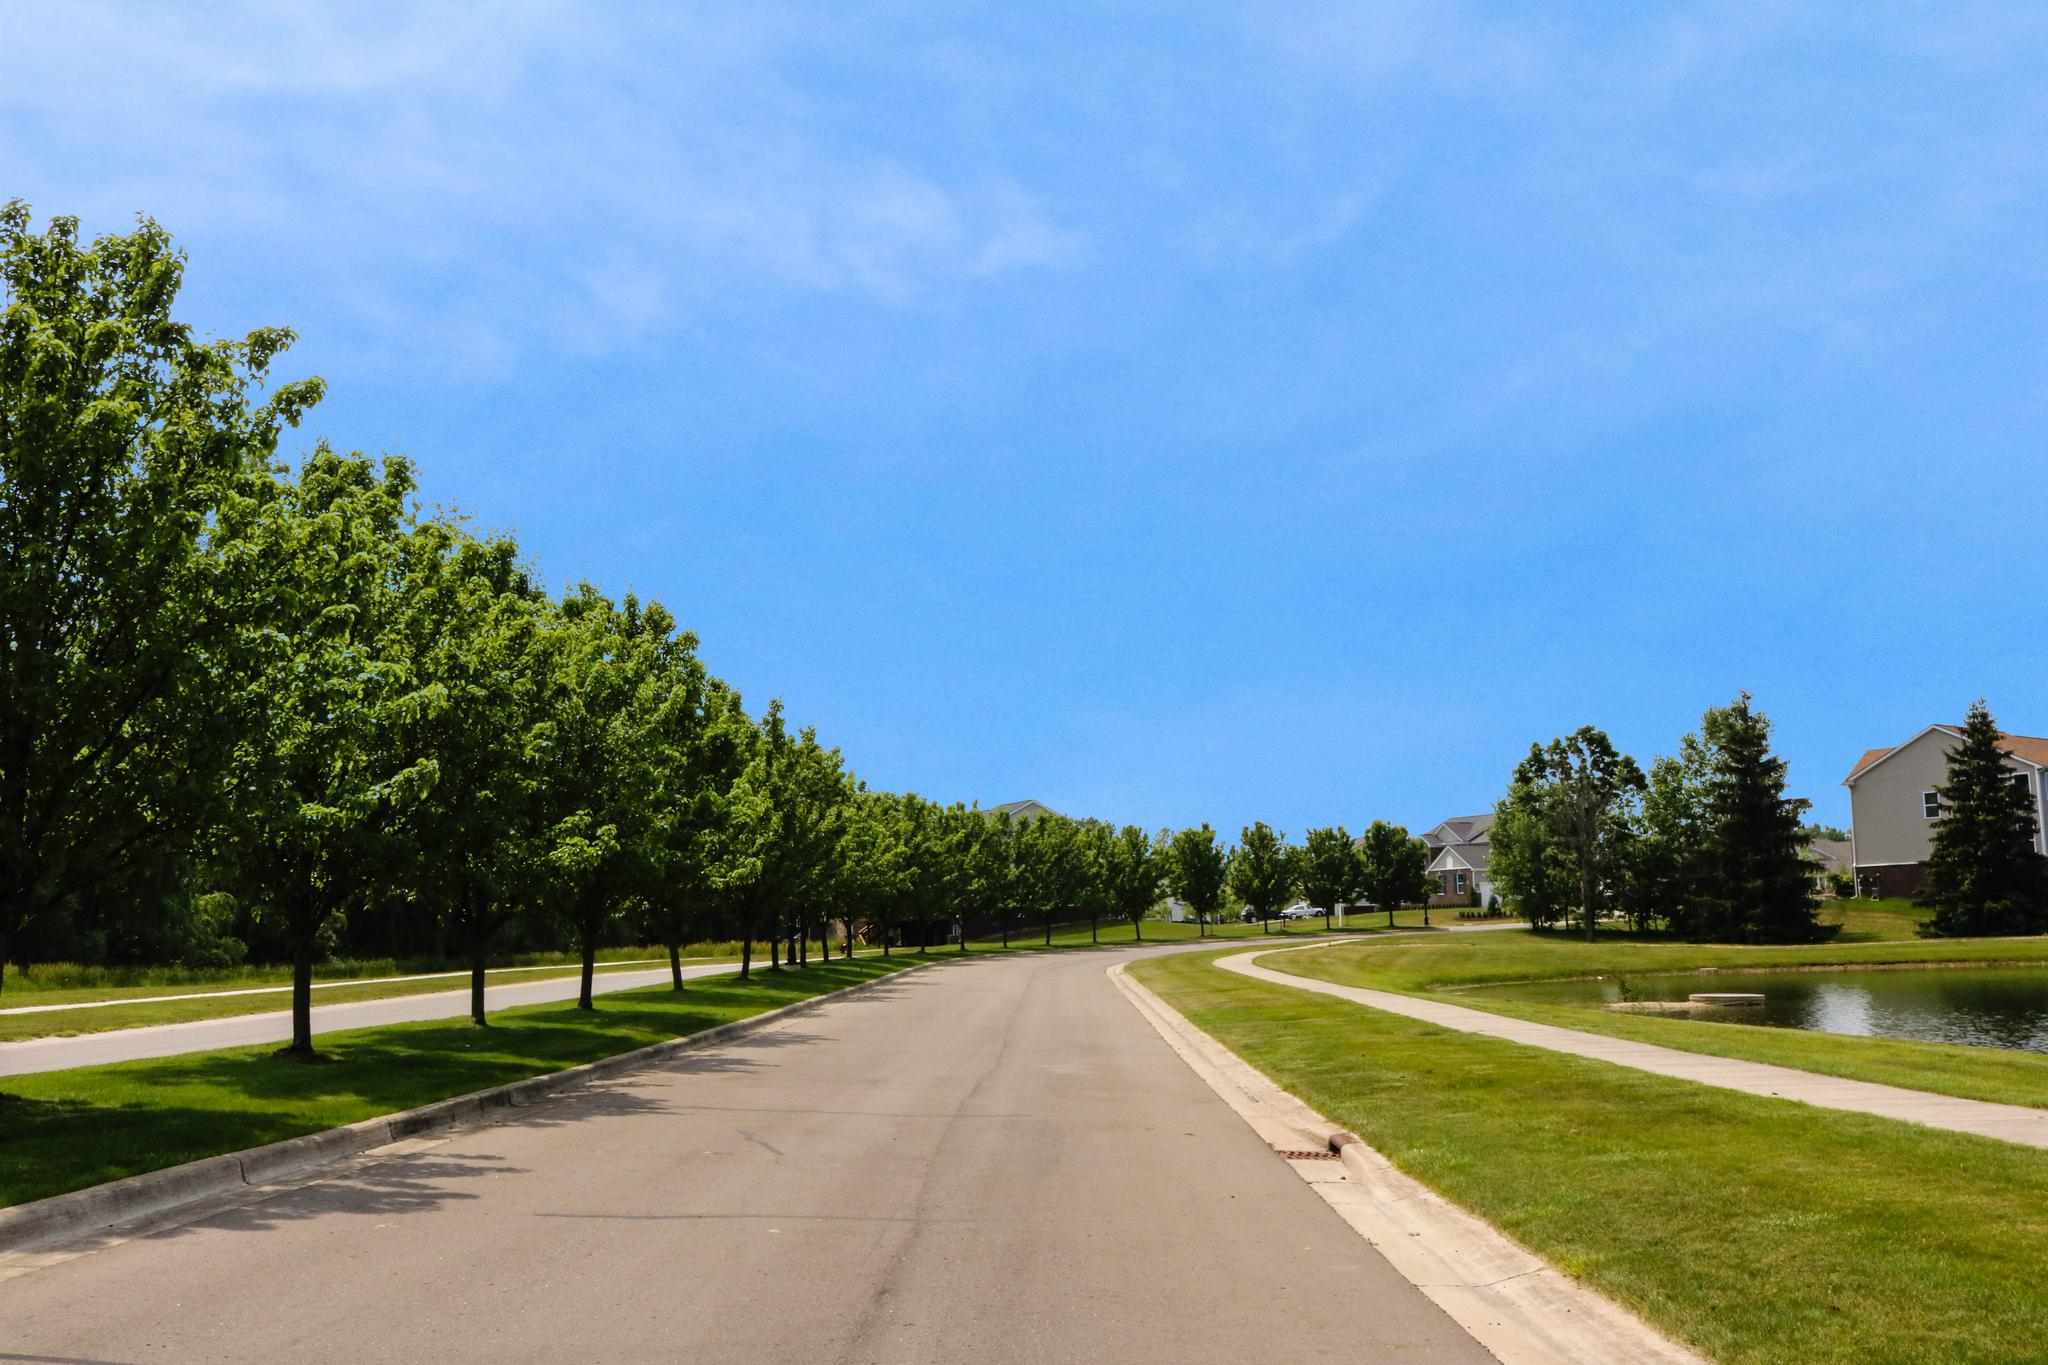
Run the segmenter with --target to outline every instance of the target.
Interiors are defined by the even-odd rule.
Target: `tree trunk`
[[[594,1010],[593,988],[596,942],[596,934],[592,932],[582,935],[581,952],[581,981],[578,1005],[579,1010]]]
[[[680,944],[671,942],[668,947],[672,976],[672,984],[674,992],[681,992],[685,990],[680,964]]]
[[[485,1011],[485,974],[488,934],[480,927],[473,926],[470,931],[471,943],[471,1000],[470,1013],[473,1024],[479,1027],[488,1027]]]
[[[1132,920],[1134,932],[1134,942],[1142,942],[1142,919],[1139,917]]]
[[[313,1054],[311,1019],[311,979],[314,950],[313,932],[309,931],[299,935],[293,949],[292,1024],[292,1040],[285,1052],[292,1056],[309,1057]]]
[[[1002,946],[1007,949],[1010,945],[1011,922],[1007,912],[1003,915],[1002,926]]]
[[[1048,914],[1045,920],[1044,927],[1044,946],[1048,948],[1051,946],[1051,942],[1053,923],[1053,918],[1051,914]]]
[[[1091,914],[1090,920],[1091,924],[1091,944],[1099,944],[1099,922],[1096,915]]]
[[[920,943],[918,951],[921,956],[927,953],[929,944],[930,921],[928,917],[920,920]]]
[[[959,923],[959,940],[958,951],[963,954],[967,952],[966,927],[964,917]]]
[[[1387,927],[1391,929],[1395,926],[1395,907],[1390,903],[1387,909],[1388,918]]]
[[[798,966],[808,967],[808,932],[799,924],[795,937]]]
[[[780,957],[782,938],[780,925],[776,925],[772,928],[769,939],[771,950],[771,960],[770,969],[779,971],[781,966]]]
[[[737,980],[741,982],[747,982],[750,978],[750,972],[753,942],[751,924],[743,927],[742,944],[742,965]]]

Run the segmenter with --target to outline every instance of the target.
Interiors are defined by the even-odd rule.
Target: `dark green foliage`
[[[1283,836],[1261,821],[1244,828],[1237,848],[1230,858],[1228,879],[1229,889],[1241,899],[1251,916],[1265,925],[1284,907],[1295,886],[1297,866]]]
[[[1395,912],[1405,905],[1426,903],[1437,887],[1427,870],[1429,855],[1427,844],[1419,838],[1411,837],[1405,827],[1377,819],[1369,825],[1358,846],[1360,864],[1359,889],[1367,902],[1388,915],[1388,926],[1393,927]]]
[[[1229,866],[1228,856],[1210,825],[1181,829],[1170,836],[1166,865],[1167,881],[1173,895],[1197,916],[1198,935],[1203,933],[1222,907]]]
[[[1574,884],[1581,928],[1589,940],[1594,936],[1599,915],[1612,905],[1624,886],[1636,805],[1647,783],[1633,759],[1618,752],[1604,732],[1588,725],[1547,745],[1535,745],[1514,774],[1514,786],[1523,789],[1526,807],[1540,812],[1548,827],[1549,839]]]
[[[1359,893],[1363,870],[1360,854],[1351,837],[1342,826],[1312,829],[1306,834],[1299,855],[1300,888],[1308,903],[1323,910],[1326,929],[1333,927],[1330,919],[1338,907],[1354,899]]]
[[[2048,863],[2036,849],[2036,798],[2028,779],[2011,767],[1999,742],[2000,732],[1982,699],[1971,707],[1960,738],[1948,754],[1946,784],[1938,789],[1941,805],[1922,903],[1934,908],[1931,930],[1942,935],[1996,935],[2037,934],[2048,930]]]
[[[1770,723],[1743,693],[1731,706],[1709,710],[1702,721],[1701,739],[1710,756],[1704,790],[1704,838],[1696,897],[1678,926],[1693,937],[1725,942],[1789,943],[1810,941],[1826,935],[1817,921],[1818,905],[1812,891],[1812,871],[1805,859],[1801,818],[1810,803],[1785,795],[1787,764],[1770,750]]]
[[[263,328],[238,341],[201,343],[173,315],[185,261],[154,222],[81,246],[76,219],[58,218],[38,237],[23,203],[0,205],[0,964],[23,935],[54,913],[97,919],[96,903],[161,895],[224,812],[237,703],[255,672],[245,629],[252,598],[265,589],[251,559],[210,538],[224,509],[264,476],[282,426],[295,424],[321,394],[318,380],[278,386],[262,401],[254,396],[292,334]]]

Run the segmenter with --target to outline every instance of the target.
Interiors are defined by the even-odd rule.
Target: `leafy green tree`
[[[721,904],[710,869],[727,794],[741,770],[751,728],[737,693],[700,670],[682,672],[671,684],[683,692],[663,714],[659,756],[655,766],[656,791],[650,796],[656,819],[647,832],[645,886],[637,900],[642,933],[668,950],[674,992],[684,990],[680,948],[694,937],[706,937]]]
[[[238,705],[254,675],[246,625],[252,598],[265,590],[250,556],[214,538],[222,508],[264,476],[283,426],[295,425],[323,391],[317,379],[276,386],[262,402],[254,399],[293,334],[264,328],[238,341],[199,342],[173,314],[185,260],[153,221],[81,247],[76,218],[57,217],[37,236],[25,203],[0,204],[0,963],[41,918],[186,858],[224,813]]]
[[[1394,925],[1396,909],[1409,904],[1426,903],[1435,885],[1427,870],[1429,857],[1427,843],[1410,835],[1404,826],[1377,819],[1368,826],[1357,847],[1360,867],[1358,888],[1370,904],[1387,912],[1389,928]]]
[[[869,924],[887,956],[896,910],[904,893],[904,848],[900,838],[894,797],[857,786],[849,802],[844,832],[834,864],[832,897],[841,914],[845,931],[843,955],[850,959],[860,924]]]
[[[394,808],[432,788],[437,767],[390,741],[395,728],[440,704],[440,697],[417,690],[407,676],[394,582],[415,477],[409,464],[338,455],[323,446],[305,461],[295,479],[272,481],[260,493],[240,535],[272,589],[252,626],[249,646],[264,663],[241,722],[233,778],[236,799],[232,826],[243,876],[282,929],[293,959],[292,1038],[286,1055],[312,1056],[310,980],[322,933],[364,889],[363,872]]]
[[[1264,932],[1270,932],[1270,921],[1286,903],[1295,886],[1297,867],[1284,837],[1260,820],[1243,829],[1229,868],[1229,886],[1259,921]]]
[[[1325,914],[1326,930],[1333,928],[1332,917],[1337,907],[1357,896],[1362,874],[1361,857],[1353,839],[1342,826],[1311,829],[1305,836],[1300,852],[1300,882],[1302,893],[1311,905],[1321,908]]]
[[[1933,907],[1932,931],[1945,935],[2021,935],[2048,932],[2048,863],[2037,850],[2034,799],[2024,776],[2008,766],[1995,721],[1982,698],[1971,707],[1958,742],[1948,752],[1946,782],[1938,791],[1942,811],[1936,825],[1923,904]]]
[[[1116,828],[1099,820],[1078,821],[1077,835],[1080,846],[1080,875],[1078,897],[1080,906],[1089,919],[1092,943],[1099,943],[1099,926],[1102,918],[1120,913],[1116,892],[1116,865],[1121,849]]]
[[[1683,737],[1676,755],[1656,758],[1649,773],[1641,806],[1639,836],[1633,840],[1626,870],[1625,912],[1633,927],[1640,932],[1661,921],[1681,933],[1697,933],[1701,916],[1699,891],[1711,833],[1707,794],[1713,756],[1696,734]]]
[[[1135,825],[1125,825],[1118,831],[1109,850],[1107,878],[1111,903],[1115,912],[1132,924],[1135,941],[1142,941],[1142,919],[1160,900],[1163,860],[1145,831]]]
[[[541,861],[547,871],[554,909],[580,951],[582,972],[579,1008],[592,1009],[595,955],[608,931],[649,895],[658,893],[653,869],[668,860],[655,844],[667,836],[668,812],[662,788],[667,764],[688,753],[704,686],[693,635],[678,632],[673,617],[657,603],[642,604],[630,594],[617,605],[586,582],[560,601],[556,610],[558,645],[549,656],[556,670],[538,763],[547,767],[538,793],[547,827]]]
[[[1199,936],[1205,936],[1209,920],[1218,914],[1222,905],[1228,877],[1229,857],[1212,828],[1205,823],[1199,827],[1182,829],[1171,834],[1165,868],[1171,893],[1196,914]]]
[[[485,976],[491,944],[498,930],[530,896],[545,823],[537,794],[538,758],[546,753],[553,634],[547,627],[551,612],[509,539],[480,540],[448,521],[419,524],[403,543],[399,621],[409,686],[423,701],[393,728],[395,751],[435,765],[434,785],[405,807],[400,835],[403,850],[392,875],[453,930],[470,958],[471,1021],[485,1026]]]
[[[1543,930],[1565,920],[1573,904],[1577,888],[1574,873],[1555,836],[1547,792],[1518,781],[1497,806],[1495,820],[1489,831],[1489,875],[1508,909],[1526,919],[1535,930]]]
[[[1537,792],[1551,823],[1553,841],[1573,871],[1582,926],[1588,942],[1594,938],[1599,914],[1622,882],[1637,801],[1646,783],[1635,760],[1618,752],[1604,732],[1588,725],[1547,745],[1533,744],[1529,755],[1516,770],[1513,780]]]
[[[1045,945],[1050,947],[1053,928],[1062,915],[1073,915],[1085,894],[1088,876],[1086,853],[1077,822],[1059,815],[1045,815],[1020,823],[1016,848],[1024,902],[1040,913]]]
[[[1743,692],[1732,705],[1708,710],[1702,721],[1701,740],[1710,757],[1704,786],[1706,826],[1701,878],[1690,929],[1701,936],[1721,941],[1804,942],[1823,936],[1800,824],[1809,802],[1786,796],[1787,763],[1770,751],[1770,723]]]

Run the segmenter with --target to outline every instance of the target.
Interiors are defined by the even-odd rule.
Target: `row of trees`
[[[472,1014],[482,1024],[485,960],[504,945],[580,949],[586,1008],[597,948],[624,935],[667,945],[681,990],[680,945],[724,932],[740,937],[744,978],[757,939],[802,961],[830,923],[888,944],[969,924],[1140,915],[1157,901],[1166,864],[1142,830],[1054,818],[1022,823],[865,788],[811,729],[792,726],[776,702],[754,717],[660,604],[608,596],[588,583],[551,595],[514,541],[419,507],[414,465],[318,447],[292,467],[277,461],[279,439],[323,396],[321,381],[272,382],[291,333],[267,328],[237,341],[201,342],[173,312],[185,260],[156,224],[82,244],[73,219],[34,233],[24,204],[0,206],[0,963],[61,956],[103,961],[238,960],[246,949],[294,966],[295,1051],[310,1051],[310,971],[324,953],[462,953],[472,966]]]
[[[1770,723],[1744,693],[1728,706],[1711,709],[1671,756],[1657,758],[1647,774],[1592,726],[1539,746],[1518,766],[1491,831],[1490,875],[1509,906],[1539,927],[1573,921],[1590,937],[1601,917],[1620,916],[1636,929],[1662,928],[1691,939],[1726,942],[1803,942],[1831,936],[1836,928],[1820,925],[1806,845],[1813,829],[1800,823],[1809,803],[1786,795],[1787,764],[1770,750]],[[2048,932],[2048,861],[2036,849],[2031,795],[2006,764],[1996,723],[1980,699],[1949,755],[1924,902],[1935,910],[1929,928],[1938,934],[2013,934]]]
[[[1507,905],[1539,928],[1572,921],[1590,938],[1602,917],[1619,916],[1636,929],[1660,928],[1697,940],[1729,942],[1800,942],[1827,937],[1836,930],[1819,924],[1801,821],[1809,802],[1786,795],[1786,763],[1770,751],[1770,722],[1744,693],[1728,706],[1710,709],[1673,755],[1656,759],[1648,774],[1593,726],[1533,748],[1516,770],[1491,830],[1490,875]]]

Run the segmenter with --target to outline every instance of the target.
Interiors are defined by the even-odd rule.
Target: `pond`
[[[1694,992],[1756,992],[1765,996],[1763,1006],[1701,1010],[1691,1017],[1849,1034],[2048,1052],[2048,967],[2024,968],[1937,968],[1795,972],[1716,972],[1569,980],[1480,987],[1461,993],[1518,1001],[1595,1006],[1624,1001],[1683,1001]]]

